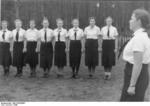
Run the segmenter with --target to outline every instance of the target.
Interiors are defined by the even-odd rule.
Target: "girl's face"
[[[2,29],[5,30],[7,29],[8,25],[8,23],[6,22],[2,22]]]
[[[111,18],[107,18],[106,20],[106,24],[107,26],[111,26],[112,24],[112,19]]]
[[[137,26],[138,28],[140,24],[140,20],[137,20],[135,14],[132,14],[131,18],[129,22],[129,24],[130,30],[135,31],[133,30],[137,29]]]
[[[49,26],[49,22],[47,20],[43,20],[43,26],[44,28],[48,28]]]
[[[58,28],[62,28],[63,26],[63,21],[59,20],[58,22],[57,20],[57,26]]]
[[[90,25],[90,26],[94,26],[96,22],[95,19],[90,19],[90,23],[89,21]]]
[[[16,28],[18,29],[22,27],[22,22],[20,21],[16,21],[15,24]]]
[[[73,26],[73,27],[77,28],[79,25],[79,21],[77,20],[73,20],[73,24],[72,22]]]
[[[35,22],[34,21],[30,21],[30,28],[33,29],[35,28]]]

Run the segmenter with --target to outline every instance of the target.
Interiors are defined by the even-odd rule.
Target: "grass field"
[[[96,72],[95,78],[93,79],[88,79],[88,72],[86,67],[81,66],[80,71],[80,77],[82,78],[76,79],[70,79],[71,73],[71,69],[67,67],[64,71],[65,77],[66,78],[60,79],[56,79],[55,69],[54,68],[52,69],[50,78],[47,79],[41,78],[42,74],[42,70],[38,68],[37,73],[38,73],[38,77],[33,79],[29,78],[28,79],[29,73],[29,71],[26,67],[24,70],[24,76],[21,78],[14,78],[14,75],[16,72],[15,68],[11,68],[11,72],[9,77],[8,78],[4,78],[2,74],[3,74],[3,70],[1,68],[0,71],[0,101],[119,101],[120,96],[123,83],[123,73],[124,63],[122,60],[118,61],[117,60],[117,64],[113,69],[112,79],[109,81],[104,81],[103,78],[103,69],[101,66],[97,67]],[[149,89],[146,94],[146,98],[145,99],[146,101],[150,101],[150,94]]]

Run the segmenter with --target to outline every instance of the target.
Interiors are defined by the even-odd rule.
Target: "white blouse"
[[[101,34],[103,39],[109,39],[107,40],[111,39],[115,39],[116,37],[117,35],[118,37],[118,32],[116,27],[112,26],[108,27],[109,26],[104,26],[101,30]],[[108,28],[109,30],[109,37],[108,37],[107,33],[108,35]]]
[[[5,39],[3,39],[3,35],[4,31],[2,30],[0,30],[0,42],[5,42],[9,43],[12,38],[12,34],[10,30],[9,32],[8,28],[6,31],[5,29]]]
[[[87,39],[98,39],[98,36],[101,34],[100,29],[99,27],[95,25],[92,29],[91,26],[89,26],[85,28],[84,33]]]
[[[63,28],[60,30],[57,28],[56,28],[53,33],[55,38],[55,41],[58,41],[58,35],[60,31],[60,41],[65,42],[66,40],[67,34],[67,30]]]
[[[134,53],[135,51],[142,52],[143,54],[143,58],[142,62],[143,64],[147,64],[150,63],[150,38],[149,38],[147,33],[143,31],[145,30],[141,28],[139,29],[135,32],[134,31],[134,35],[133,37],[128,43],[125,48],[123,52],[123,59],[128,62],[132,64],[134,64]]]
[[[46,31],[47,41],[48,42],[50,42],[52,40],[53,36],[53,30],[49,28],[45,29],[44,28],[40,30],[39,33],[39,37],[42,42],[45,42],[45,33]]]
[[[25,30],[21,28],[21,30],[20,28],[18,34],[19,32],[19,36],[18,41],[24,41],[25,35],[26,30],[25,32]],[[16,41],[17,29],[14,29],[12,32],[13,37],[13,41]]]
[[[36,29],[28,29],[25,34],[25,37],[27,41],[37,41],[39,38],[39,31]]]
[[[81,40],[84,34],[83,35],[83,30],[79,28],[75,29],[76,28],[71,28],[68,32],[67,38],[68,36],[70,40],[75,40],[75,31],[76,33],[76,40]]]

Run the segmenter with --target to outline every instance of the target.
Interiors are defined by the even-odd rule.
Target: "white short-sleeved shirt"
[[[70,40],[75,40],[75,31],[76,33],[76,40],[81,40],[84,34],[83,35],[83,30],[79,28],[73,28],[69,29],[67,37],[69,37]]]
[[[67,34],[67,30],[63,28],[61,29],[56,28],[53,33],[55,38],[55,41],[58,41],[58,35],[60,31],[60,41],[61,41],[65,42],[66,40]]]
[[[85,28],[84,33],[87,39],[98,39],[98,36],[101,34],[100,29],[99,27],[95,25],[92,29],[91,26],[89,26]]]
[[[39,31],[36,29],[28,29],[25,34],[25,37],[27,41],[37,41],[39,38]]]
[[[18,34],[19,32],[19,36],[18,40],[19,42],[24,41],[25,36],[25,32],[26,32],[24,29],[20,28]],[[12,32],[13,37],[13,41],[17,41],[16,40],[17,29],[14,29]]]
[[[53,30],[49,28],[45,29],[44,28],[40,30],[39,33],[39,37],[42,42],[45,42],[45,30],[47,34],[46,33],[47,37],[47,42],[50,42],[52,40],[53,36]]]
[[[108,27],[109,26],[104,26],[103,28],[102,26],[101,32],[102,38],[105,39],[115,39],[116,37],[117,35],[118,37],[118,32],[116,27],[112,26]],[[108,32],[108,28],[109,30],[109,38],[107,34]]]
[[[143,31],[145,30],[141,28],[139,29],[135,32],[133,37],[128,43],[125,48],[123,52],[123,59],[128,62],[132,64],[134,64],[134,52],[137,51],[142,52],[143,54],[143,58],[142,62],[143,64],[147,64],[150,63],[150,38],[149,38],[147,33]]]
[[[3,37],[3,32],[5,31],[1,30],[0,31],[0,42],[8,42],[9,43],[12,38],[12,32],[7,29],[8,30],[4,30],[6,31],[5,34],[5,39],[3,39],[3,38],[2,35]]]

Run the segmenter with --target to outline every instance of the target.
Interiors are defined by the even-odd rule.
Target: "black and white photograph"
[[[0,101],[2,106],[16,106],[20,104],[26,104],[33,101],[35,106],[37,102],[86,102],[120,102],[118,103],[127,102],[150,102],[150,56],[150,0],[0,0]]]

